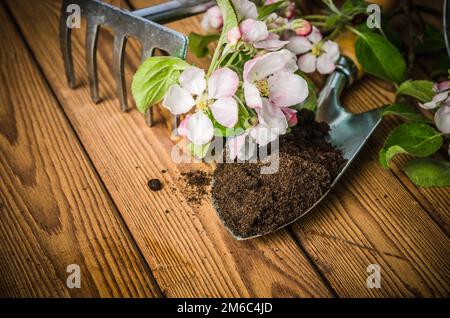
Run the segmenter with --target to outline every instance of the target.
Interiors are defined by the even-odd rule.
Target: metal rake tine
[[[127,40],[127,36],[124,34],[116,34],[114,38],[113,51],[113,57],[112,61],[113,65],[113,71],[116,82],[117,92],[119,96],[120,107],[123,112],[126,112],[128,109],[127,92],[125,80],[124,67],[125,60],[124,59],[125,48]]]
[[[60,44],[63,60],[66,78],[70,88],[74,89],[76,85],[75,80],[75,76],[74,71],[72,54],[71,37],[72,30],[67,26],[67,22],[68,14],[65,10],[66,6],[66,1],[64,1],[61,10],[61,16],[59,28]]]
[[[99,30],[99,25],[90,19],[88,19],[86,33],[85,47],[86,55],[86,61],[88,72],[88,77],[90,88],[91,97],[95,104],[100,101],[99,94],[98,82],[97,63],[96,55],[97,49],[97,42]]]

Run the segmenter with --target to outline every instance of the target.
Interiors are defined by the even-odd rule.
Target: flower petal
[[[262,108],[257,108],[255,109],[258,115],[259,121],[267,126],[276,130],[277,134],[284,134],[288,128],[288,124],[286,118],[284,114],[280,108],[270,103],[268,99],[262,97]]]
[[[234,45],[241,39],[242,35],[240,28],[236,26],[237,27],[231,28],[233,29],[228,30],[227,35],[227,40],[230,45]]]
[[[251,19],[248,19],[243,21],[240,25],[241,33],[242,31],[242,36],[244,40],[251,43],[255,43],[267,39],[269,35],[269,33],[267,29],[267,25],[264,22]]]
[[[228,68],[222,68],[215,71],[211,76],[208,82],[208,93],[209,99],[217,99],[223,97],[229,97],[233,96],[236,92],[239,85],[239,76],[235,72]]]
[[[433,90],[437,93],[443,92],[449,90],[450,88],[450,81],[441,81],[443,82],[438,82],[433,85]]]
[[[230,128],[234,127],[238,120],[238,105],[235,99],[231,97],[225,97],[219,99],[214,103],[210,106],[213,116],[219,123],[225,127]]]
[[[320,31],[317,27],[313,26],[312,29],[311,33],[308,35],[307,39],[313,43],[316,43],[322,40],[322,36]]]
[[[188,90],[192,95],[202,95],[206,88],[205,74],[204,70],[196,67],[190,67],[182,72],[179,79],[180,83],[183,88]]]
[[[444,106],[437,110],[435,114],[435,123],[437,127],[442,133],[446,134],[450,134],[450,106]]]
[[[261,108],[262,106],[262,101],[259,90],[252,84],[250,82],[246,81],[244,83],[244,95],[247,106],[251,108]]]
[[[258,13],[256,5],[252,2],[248,0],[232,0],[234,8],[235,8],[239,20],[246,18],[257,19],[258,15]]]
[[[246,139],[249,134],[249,131],[247,131],[242,134],[228,139],[227,147],[228,157],[233,160],[237,157],[239,158],[238,154],[241,150],[241,149],[245,144]]]
[[[321,54],[317,59],[317,71],[321,74],[328,74],[332,73],[335,69],[336,67],[335,62],[331,60],[329,56],[326,54]]]
[[[198,111],[190,117],[187,126],[187,137],[193,144],[198,145],[202,145],[210,142],[214,134],[214,130],[213,125],[209,117],[202,112],[203,111]]]
[[[436,94],[432,99],[430,102],[424,103],[419,103],[420,106],[425,109],[433,109],[438,107],[449,97],[449,93],[448,91],[444,91],[444,92]]]
[[[278,133],[278,129],[273,129],[269,127],[263,123],[261,123],[256,126],[250,131],[250,135],[256,142],[259,146],[263,147],[270,143],[278,138],[279,134]]]
[[[187,136],[187,124],[191,115],[192,114],[188,114],[181,122],[178,127],[177,131],[178,135],[183,136]]]
[[[340,55],[339,45],[335,42],[328,40],[323,44],[322,49],[326,52],[322,55],[326,55],[332,62],[336,62]]]
[[[286,46],[286,50],[287,49],[296,55],[302,54],[308,52],[312,49],[312,45],[310,41],[305,37],[299,36],[294,36],[289,40],[289,44]]]
[[[297,64],[299,69],[304,72],[307,73],[311,73],[315,71],[316,69],[316,63],[317,59],[313,54],[309,53],[302,55],[298,60]]]
[[[281,108],[281,109],[285,115],[288,123],[288,126],[291,127],[296,126],[298,122],[297,114],[297,110],[287,107],[286,107]]]
[[[277,51],[281,49],[284,46],[290,42],[286,41],[280,41],[279,39],[279,35],[278,35],[274,33],[269,33],[269,36],[264,40],[253,44],[255,48],[264,49],[268,51]]]
[[[246,63],[250,63],[251,67],[244,66],[247,79],[251,81],[255,81],[265,79],[269,76],[277,73],[283,71],[291,73],[294,73],[298,68],[296,64],[296,58],[294,54],[286,49],[282,49],[282,50],[275,52],[268,53],[259,58],[254,62],[251,60]]]
[[[192,97],[189,91],[175,84],[171,86],[165,96],[162,104],[165,108],[169,109],[172,114],[177,115],[185,113],[189,111],[196,103]]]
[[[292,106],[298,104],[302,102],[307,98],[309,93],[308,86],[307,82],[300,76],[295,74],[284,72],[280,72],[268,78],[269,90],[270,94],[269,97],[273,104],[279,107],[287,107]]]

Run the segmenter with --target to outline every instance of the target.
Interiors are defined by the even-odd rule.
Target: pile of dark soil
[[[261,174],[261,168],[266,163],[219,163],[214,173],[214,182],[212,188],[212,198],[220,216],[225,224],[235,236],[244,238],[266,233],[294,220],[306,211],[327,191],[345,163],[341,153],[326,141],[330,127],[325,123],[316,123],[312,112],[303,110],[298,113],[299,124],[290,133],[280,137],[279,170],[276,174]]]

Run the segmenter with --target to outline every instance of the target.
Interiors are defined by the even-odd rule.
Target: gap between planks
[[[414,296],[447,295],[449,290],[439,283],[439,278],[423,283],[424,277],[436,275],[445,281],[447,264],[445,251],[448,247],[448,238],[440,225],[424,206],[417,208],[419,198],[411,193],[397,175],[380,169],[376,159],[367,161],[364,157],[376,158],[377,152],[373,150],[373,140],[385,140],[380,135],[380,128],[359,156],[360,160],[364,160],[364,166],[355,164],[338,187],[345,189],[354,189],[351,196],[338,189],[332,192],[330,199],[326,200],[310,215],[303,221],[298,222],[291,227],[293,233],[298,236],[299,241],[322,273],[335,287],[339,295],[349,296],[353,294],[377,296],[384,295]],[[377,106],[390,101],[392,93],[382,87],[386,85],[381,81],[370,78],[366,78],[353,87],[353,92],[347,93],[343,100],[352,108],[360,112],[368,110],[368,101]],[[372,194],[372,198],[368,201],[364,192],[360,192],[350,185],[360,178],[355,166],[376,172],[380,176],[374,178],[373,173],[369,175],[373,183],[385,183],[387,188],[395,193],[400,186],[399,203],[388,199],[388,204],[379,204],[377,195]],[[390,280],[387,280],[387,291],[368,291],[364,289],[365,268],[362,264],[368,265],[374,259],[380,258]],[[414,218],[404,229],[395,222],[384,231],[383,218],[389,215],[389,211],[395,209],[398,203],[406,206],[398,211]],[[415,233],[422,230],[428,233],[431,239],[435,239],[439,246],[432,254],[428,253],[428,248],[423,243],[409,246],[404,239],[414,239]],[[321,252],[316,247],[325,237],[333,247],[332,252],[346,254],[344,258],[337,261],[335,255],[329,255],[321,259],[317,257],[328,247],[324,247]],[[350,206],[361,214],[373,214],[368,225],[361,227],[357,224],[365,220],[356,213],[346,213],[345,206],[339,208],[343,203]],[[313,227],[318,224],[337,232],[327,234],[322,231],[308,231],[307,227]],[[361,273],[352,275],[351,270],[345,263],[347,259],[353,261],[354,265]],[[427,252],[433,262],[430,268],[421,268]],[[130,0],[131,3],[140,6],[149,5],[151,1]],[[169,25],[185,33],[186,28],[178,22]],[[360,250],[356,253],[348,254],[348,246]],[[399,241],[390,240],[386,230],[395,237],[399,236]],[[407,255],[410,248],[416,251],[409,257],[403,257],[402,253]],[[333,221],[331,217],[336,206],[339,212]],[[376,226],[375,236],[367,226]],[[330,207],[327,215],[323,216],[325,207]],[[340,228],[338,222],[344,222],[347,227]],[[329,262],[337,268],[335,274]],[[370,189],[370,182],[362,185]],[[201,60],[190,59],[201,65]],[[372,87],[379,96],[373,96]],[[420,216],[425,212],[430,218]],[[343,279],[349,286],[342,286]],[[331,198],[342,197],[337,200]],[[377,191],[382,194],[381,188]],[[394,187],[389,187],[390,182]]]
[[[100,180],[70,125],[65,117],[31,54],[3,4],[0,4],[3,29],[2,44],[9,49],[3,49],[0,58],[11,59],[10,54],[17,50],[11,63],[2,62],[5,79],[0,88],[4,91],[4,115],[11,115],[2,122],[3,140],[0,144],[3,153],[1,168],[3,186],[2,221],[10,225],[2,228],[2,234],[7,236],[2,242],[2,276],[4,280],[1,292],[3,296],[37,297],[60,296],[66,297],[73,296],[80,297],[95,296],[156,297],[161,295],[154,284],[151,273],[132,240],[129,232],[123,226],[110,197],[105,193]],[[66,266],[74,263],[80,265],[82,289],[70,289],[65,286]],[[18,91],[13,91],[18,75],[23,72],[23,78],[32,79]],[[62,137],[49,144],[45,139],[55,135]],[[96,216],[90,215],[87,211],[96,207]],[[19,154],[24,151],[25,158],[33,159],[29,163]],[[47,197],[51,192],[55,195],[55,201]],[[27,105],[26,111],[20,109],[18,105]],[[33,183],[27,184],[29,178],[33,179]],[[68,167],[66,163],[74,164]]]
[[[104,101],[110,107],[114,107],[114,111],[106,110],[100,104],[96,107],[90,104],[88,91],[83,87],[69,94],[82,99],[68,104],[67,90],[55,78],[51,71],[62,68],[44,63],[45,58],[37,45],[40,41],[52,45],[48,41],[40,37],[30,36],[30,30],[23,26],[26,18],[16,15],[19,23],[44,70],[60,101],[79,134],[81,140],[85,141],[86,148],[116,203],[150,266],[156,274],[156,278],[161,287],[170,296],[185,295],[211,295],[300,296],[330,296],[330,294],[297,246],[286,232],[259,240],[243,243],[234,241],[216,220],[209,217],[212,212],[210,205],[206,210],[193,211],[184,204],[180,205],[181,211],[175,215],[165,215],[164,210],[148,212],[139,202],[129,200],[131,191],[114,180],[121,175],[115,174],[113,178],[105,168],[104,156],[114,157],[118,154],[106,148],[99,141],[95,146],[86,143],[87,137],[90,142],[97,139],[88,137],[92,129],[109,141],[103,127],[97,126],[102,120],[107,121],[115,116],[114,121],[115,127],[119,128],[121,134],[133,132],[135,140],[122,143],[126,148],[135,145],[140,151],[132,150],[125,154],[133,161],[142,163],[139,169],[159,169],[155,164],[160,165],[158,157],[168,158],[165,154],[166,141],[152,142],[154,148],[149,148],[146,140],[157,139],[166,134],[156,128],[149,130],[143,125],[142,117],[133,112],[128,115],[118,114],[116,102]],[[153,229],[155,225],[166,226],[166,234],[170,233],[172,226],[182,220],[183,230],[177,232],[176,237],[190,232],[191,238],[185,237],[190,244],[188,246],[183,239],[162,240],[160,229]],[[158,197],[150,194],[140,186],[135,189],[141,197],[158,204],[166,204],[167,196]],[[130,162],[121,160],[121,167],[117,167],[115,162],[109,160],[110,168],[116,172],[131,169]],[[83,105],[96,108],[92,113],[96,120],[79,115],[89,109],[78,110]],[[107,83],[113,79],[102,62],[101,74],[108,79]],[[44,3],[40,6],[52,11],[55,20],[55,4]],[[24,4],[20,2],[9,3],[13,11]],[[158,156],[149,161],[143,154],[153,154],[157,150]],[[189,250],[196,249],[181,258],[175,254],[175,250],[179,253],[185,253]],[[18,10],[26,16],[33,13],[31,9]],[[75,64],[78,70],[85,65],[77,58]],[[168,194],[172,206],[179,199]],[[138,175],[139,183],[145,184],[145,175]],[[81,51],[78,43],[74,43],[75,50]],[[185,266],[183,259],[189,259],[189,266]],[[138,215],[129,205],[141,211]],[[148,241],[149,237],[158,238],[153,242]],[[167,257],[179,257],[174,261]],[[83,118],[82,125],[77,115]],[[226,286],[223,279],[229,280]],[[173,167],[174,173],[179,169]],[[132,157],[137,155],[138,161]],[[171,245],[176,249],[167,248]],[[285,258],[281,263],[280,258]],[[202,260],[198,261],[200,255]]]

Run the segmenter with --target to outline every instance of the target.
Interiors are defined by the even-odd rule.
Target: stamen
[[[313,55],[317,57],[321,55],[323,51],[322,48],[322,43],[320,42],[315,44],[312,47],[311,52]]]
[[[255,85],[261,94],[262,97],[269,97],[269,85],[267,80],[260,80],[255,83]]]
[[[197,103],[197,109],[202,110],[204,110],[208,108],[210,103],[208,99],[204,98],[201,98]]]

